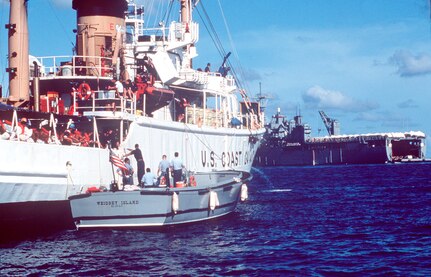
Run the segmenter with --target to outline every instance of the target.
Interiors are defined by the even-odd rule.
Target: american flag
[[[125,171],[127,171],[128,170],[125,164],[118,155],[113,152],[111,148],[110,150],[110,162],[117,167]]]

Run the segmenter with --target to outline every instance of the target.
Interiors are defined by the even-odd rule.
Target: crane
[[[319,111],[319,113],[328,132],[329,136],[338,135],[340,134],[339,122],[335,119],[333,119],[327,116],[324,111]]]

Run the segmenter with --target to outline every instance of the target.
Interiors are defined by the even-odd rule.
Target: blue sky
[[[201,0],[221,38],[226,41],[225,49],[237,53],[230,57],[237,65],[239,60],[248,92],[253,97],[259,90],[259,83],[262,83],[262,92],[271,96],[266,112],[270,116],[279,106],[290,119],[300,109],[305,121],[311,125],[314,136],[323,125],[317,112],[321,108],[330,116],[340,120],[342,134],[419,130],[431,136],[431,30],[429,0],[207,0]],[[71,8],[71,0],[30,0],[29,5],[30,39],[31,54],[37,56],[70,54],[74,38],[72,32],[76,20],[75,13]],[[201,24],[201,37],[197,45],[199,56],[194,62],[195,67],[204,66],[208,61],[217,66],[222,61]],[[4,58],[7,54],[6,31],[3,26],[0,30],[0,67],[5,68],[7,64]],[[0,13],[1,27],[7,22],[9,1],[0,0]],[[229,37],[220,14],[219,2],[222,7],[233,43],[229,43]],[[147,5],[147,14],[156,12],[155,6]],[[3,84],[8,80],[2,68],[0,80]],[[157,21],[153,15],[147,21]],[[160,1],[148,1],[142,1],[149,4]],[[195,20],[201,21],[196,13]]]

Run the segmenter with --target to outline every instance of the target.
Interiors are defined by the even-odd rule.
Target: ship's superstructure
[[[405,132],[343,135],[339,135],[339,124],[337,120],[331,119],[323,112],[319,112],[330,135],[322,137],[311,137],[311,129],[308,124],[303,124],[301,115],[295,116],[293,120],[287,120],[285,116],[279,111],[273,116],[271,122],[266,126],[267,130],[263,142],[256,155],[254,165],[259,166],[304,165],[358,164],[385,163],[390,162],[413,161],[421,161],[425,160],[426,147],[425,148],[426,137],[423,132]]]

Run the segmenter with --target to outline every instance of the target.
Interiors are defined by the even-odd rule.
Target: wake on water
[[[291,189],[273,189],[269,190],[263,190],[263,192],[290,192],[293,190]]]
[[[253,167],[252,169],[252,173],[257,175],[260,179],[261,177],[265,183],[266,186],[271,187],[276,187],[276,185],[272,182],[270,177],[261,169]],[[262,190],[262,192],[289,192],[293,190],[291,189],[269,189],[265,190]]]
[[[253,167],[252,170],[252,174],[255,170],[259,175],[259,178],[263,178],[266,183],[273,187],[274,185],[269,177],[265,174],[263,170]]]

